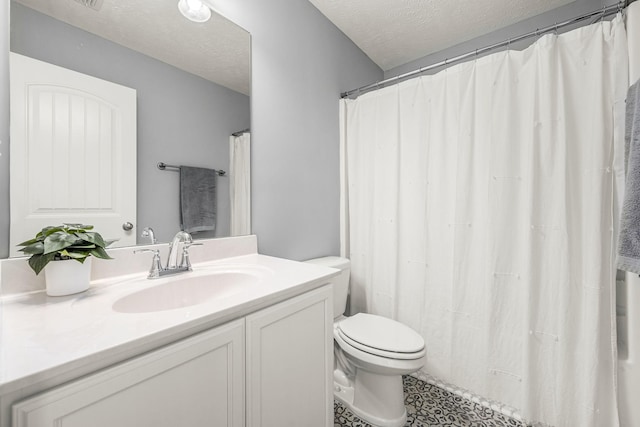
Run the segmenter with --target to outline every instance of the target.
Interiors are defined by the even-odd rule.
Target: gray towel
[[[180,166],[180,193],[182,229],[187,232],[191,233],[215,230],[216,222],[216,184],[217,172],[211,169],[192,167]]]
[[[629,88],[626,101],[625,138],[626,185],[621,217],[621,226],[619,239],[617,264],[620,269],[640,274],[640,80]]]

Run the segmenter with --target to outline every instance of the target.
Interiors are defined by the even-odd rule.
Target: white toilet
[[[348,259],[337,257],[325,257],[306,261],[341,270],[341,274],[332,280],[334,289],[334,396],[359,417],[373,425],[381,427],[400,427],[405,425],[406,417],[402,380],[402,375],[417,371],[424,365],[426,358],[426,350],[423,338],[411,328],[396,321],[380,316],[362,313],[349,317],[344,316],[349,288],[350,263]]]

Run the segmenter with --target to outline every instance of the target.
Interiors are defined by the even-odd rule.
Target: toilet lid
[[[375,315],[363,313],[359,313],[355,315],[347,318],[338,324],[338,328],[343,335],[364,346],[389,352],[400,353],[416,353],[422,351],[425,346],[424,340],[417,332],[405,325],[391,319]]]

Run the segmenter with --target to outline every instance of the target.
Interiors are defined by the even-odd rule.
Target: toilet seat
[[[383,375],[402,375],[414,372],[419,369],[424,365],[426,357],[426,348],[417,353],[411,354],[411,358],[403,359],[398,358],[397,354],[379,355],[373,353],[381,353],[381,351],[371,348],[367,348],[362,350],[346,342],[337,328],[334,328],[334,339],[338,346],[338,351],[342,351],[349,362],[357,368],[357,372],[365,371]]]
[[[425,349],[415,353],[404,353],[387,351],[363,345],[345,335],[339,330],[337,330],[339,337],[346,345],[375,356],[389,359],[404,360],[413,360],[422,358],[426,353]]]
[[[347,318],[337,323],[336,332],[345,343],[367,353],[386,358],[404,360],[415,360],[423,357],[426,352],[424,339],[412,329],[407,326],[393,320],[379,316],[364,313],[360,313]]]

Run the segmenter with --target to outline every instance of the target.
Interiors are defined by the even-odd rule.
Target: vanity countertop
[[[116,362],[229,321],[326,284],[330,278],[338,274],[337,270],[316,265],[286,260],[255,253],[193,264],[193,271],[179,276],[198,275],[207,270],[249,267],[262,270],[259,282],[248,291],[211,299],[187,307],[143,313],[124,313],[115,311],[112,306],[122,297],[159,284],[166,279],[144,280],[146,273],[137,273],[93,281],[90,289],[86,292],[65,297],[48,297],[43,290],[5,297],[0,300],[0,395],[25,387],[56,375],[65,375],[74,370],[110,360]]]

